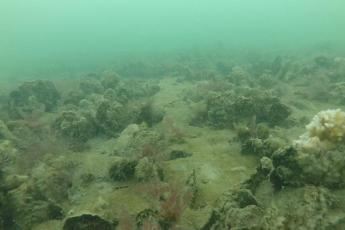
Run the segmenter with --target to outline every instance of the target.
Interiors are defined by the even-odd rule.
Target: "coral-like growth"
[[[295,141],[296,146],[305,149],[314,149],[321,148],[326,149],[331,147],[337,144],[343,143],[345,140],[345,112],[344,112],[339,109],[328,110],[319,112],[306,127],[308,132],[301,136],[299,140]]]

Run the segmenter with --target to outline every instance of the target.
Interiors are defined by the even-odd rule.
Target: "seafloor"
[[[17,81],[3,80],[0,91],[0,162],[1,166],[0,201],[0,229],[70,230],[113,229],[164,229],[199,230],[218,229],[345,229],[345,112],[345,62],[345,58],[330,52],[301,54],[280,54],[248,52],[238,55],[194,52],[195,53],[123,60],[109,67],[92,72],[62,71],[57,76],[29,73],[37,79],[27,80],[19,75]]]

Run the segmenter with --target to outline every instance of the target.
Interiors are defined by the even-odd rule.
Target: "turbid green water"
[[[345,32],[344,0],[269,0],[265,1],[215,0],[68,0],[0,0],[0,230],[226,230],[314,230],[345,229]]]
[[[221,45],[225,47],[246,49],[253,48],[280,50],[293,49],[307,49],[322,44],[337,44],[340,48],[344,46],[345,33],[343,29],[345,21],[343,14],[344,2],[340,0],[327,1],[323,0],[296,0],[286,1],[280,0],[254,1],[246,0],[186,1],[179,0],[171,1],[146,0],[142,1],[107,0],[97,1],[68,0],[56,1],[47,0],[19,1],[2,0],[0,4],[0,33],[1,67],[12,71],[25,68],[31,69],[52,68],[78,68],[93,67],[111,62],[119,56],[131,54],[156,54],[162,52],[177,52],[189,49],[198,49],[213,48]]]

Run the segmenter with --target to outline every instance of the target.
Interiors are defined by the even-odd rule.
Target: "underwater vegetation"
[[[343,218],[334,218],[330,212],[338,210],[343,201],[338,200],[337,196],[329,191],[344,189],[344,142],[342,141],[344,129],[344,113],[338,109],[323,111],[317,114],[307,126],[308,133],[301,136],[301,140],[297,140],[294,145],[280,148],[269,157],[262,157],[255,173],[246,181],[226,193],[219,200],[219,205],[212,213],[209,220],[203,229],[228,229],[244,227],[250,229],[298,229],[302,226],[306,229],[343,229]],[[260,194],[262,189],[268,181],[273,186],[271,195],[281,193],[285,196],[276,199],[284,199],[288,204],[272,198],[272,202],[261,196],[269,194]],[[320,142],[340,143],[326,148],[320,148]],[[294,207],[295,211],[285,209]],[[317,141],[309,140],[317,138]]]
[[[163,230],[178,229],[184,230],[265,229],[345,229],[345,87],[345,58],[331,53],[321,54],[315,50],[315,54],[303,55],[273,54],[251,55],[207,53],[178,54],[165,58],[160,57],[137,61],[131,60],[91,73],[79,73],[71,79],[36,79],[19,83],[7,92],[1,92],[0,109],[0,229],[36,229],[92,230],[105,229]]]

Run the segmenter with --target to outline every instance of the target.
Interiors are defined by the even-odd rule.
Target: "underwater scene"
[[[341,0],[268,0],[264,1],[244,0],[52,0],[0,0],[0,230],[345,230],[345,2]]]

